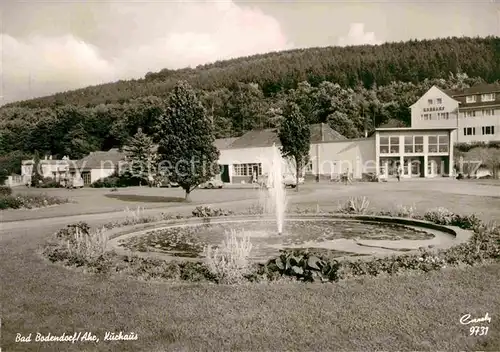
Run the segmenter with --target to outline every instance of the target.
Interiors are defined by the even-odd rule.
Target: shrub
[[[11,188],[7,186],[0,186],[0,197],[3,196],[7,196],[12,195],[12,188]]]
[[[17,197],[9,195],[7,196],[1,196],[0,199],[0,209],[18,209],[23,207],[24,203],[21,197]]]
[[[217,209],[214,209],[209,206],[198,206],[192,211],[192,215],[195,217],[211,217],[228,216],[233,214],[234,213],[230,210],[226,210],[221,208]]]
[[[444,225],[455,226],[459,227],[463,229],[471,230],[479,226],[481,223],[480,219],[474,214],[462,216],[454,213],[445,208],[440,207],[430,210],[424,214],[424,219],[431,222],[438,224]]]
[[[139,224],[144,223],[155,222],[156,218],[152,216],[146,216],[144,213],[144,207],[140,207],[138,206],[135,210],[131,210],[127,207],[124,211],[126,213],[126,217],[125,218],[121,223],[123,226]]]
[[[365,197],[353,197],[355,198],[351,198],[343,205],[339,206],[339,207],[338,211],[342,213],[357,214],[365,214],[368,210],[369,204],[370,204],[369,200]]]
[[[398,205],[395,211],[394,215],[398,217],[413,218],[419,217],[418,216],[416,211],[416,207],[414,205],[410,206]]]
[[[338,281],[344,279],[368,275],[373,276],[378,276],[382,274],[387,274],[391,275],[404,270],[418,270],[426,272],[433,270],[437,270],[445,266],[445,260],[442,258],[424,251],[419,255],[404,255],[382,258],[375,258],[368,260],[359,260],[355,261],[345,260],[341,261],[312,253],[307,250],[297,250],[295,251],[283,251],[279,257],[271,260],[260,268],[260,274],[265,276],[269,279],[281,276],[289,276],[298,280],[312,282],[318,280],[323,282],[332,281]]]
[[[214,249],[210,246],[206,246],[203,251],[203,254],[206,258],[207,266],[218,282],[222,283],[231,284],[241,282],[245,276],[250,273],[249,270],[250,265],[249,261],[249,257],[252,247],[250,240],[249,235],[243,231],[239,235],[234,229],[226,233],[226,239],[219,248]]]
[[[81,222],[76,224],[68,225],[67,227],[56,232],[54,236],[55,242],[49,244],[44,250],[44,255],[53,262],[62,261],[68,265],[85,266],[97,272],[107,272],[111,266],[112,258],[112,253],[106,252],[107,241],[107,237],[103,229],[91,230],[87,223]]]
[[[121,177],[116,175],[112,175],[112,176],[107,177],[96,181],[91,184],[91,187],[96,188],[120,188],[127,187],[132,185],[129,179],[125,177]]]
[[[86,232],[77,227],[75,230],[74,235],[67,240],[69,255],[90,262],[92,262],[105,254],[107,242],[107,237],[105,233],[102,229]]]
[[[11,195],[5,196],[0,196],[0,209],[17,209],[24,208],[28,209],[37,208],[53,205],[66,203],[70,202],[66,199],[44,195],[19,195],[15,196]]]
[[[66,226],[65,228],[61,229],[54,234],[55,238],[59,240],[66,241],[70,240],[75,237],[77,232],[88,234],[90,233],[90,227],[87,223],[83,222],[79,222],[77,223],[71,224]]]
[[[454,214],[455,213],[453,213],[447,209],[442,207],[437,207],[439,208],[434,208],[427,211],[424,215],[424,219],[430,222],[431,222],[442,225],[451,225],[453,220]]]
[[[475,215],[474,214],[462,216],[457,214],[456,213],[453,217],[451,224],[452,226],[456,226],[467,230],[471,229],[471,230],[476,228],[481,225],[481,220]]]
[[[64,186],[59,182],[54,179],[50,178],[44,178],[42,181],[35,185],[35,187],[40,188],[63,188]]]
[[[179,214],[172,214],[162,213],[158,216],[148,216],[144,214],[144,207],[137,207],[135,211],[131,210],[127,207],[124,211],[126,215],[125,219],[111,222],[104,225],[103,228],[110,229],[123,226],[134,225],[144,223],[148,223],[165,220],[180,219],[184,217]]]
[[[362,182],[379,182],[379,177],[374,173],[363,173],[361,179]]]
[[[247,213],[251,215],[260,215],[265,214],[265,206],[259,203],[254,203],[247,209]]]
[[[337,260],[333,260],[312,254],[307,250],[296,250],[294,251],[282,251],[281,255],[277,258],[269,260],[266,264],[260,267],[260,274],[272,280],[280,276],[292,276],[299,280],[308,281],[315,281],[316,278],[322,281],[338,281],[338,271],[340,264]]]
[[[449,264],[454,265],[462,263],[472,265],[477,262],[481,262],[490,259],[496,259],[500,258],[500,226],[494,223],[488,224],[480,224],[474,227],[474,232],[469,242],[458,245],[443,251],[441,253]]]

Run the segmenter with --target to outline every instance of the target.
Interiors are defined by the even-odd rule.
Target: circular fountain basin
[[[281,250],[307,249],[333,258],[383,256],[414,252],[423,247],[439,249],[446,248],[467,240],[469,235],[467,231],[417,220],[384,217],[333,215],[296,215],[288,217],[285,221],[282,234],[278,234],[277,226],[274,218],[250,216],[204,219],[186,219],[179,221],[137,225],[132,227],[120,229],[111,234],[110,247],[122,254],[133,252],[142,256],[181,260],[199,260],[203,258],[203,248],[206,246],[219,247],[231,232],[237,237],[248,237],[252,245],[250,260],[261,262],[278,255]]]

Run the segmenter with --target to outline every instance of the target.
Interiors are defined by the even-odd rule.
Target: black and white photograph
[[[2,0],[0,7],[0,352],[27,351],[207,352],[321,351],[344,352],[389,351],[500,351],[500,2],[493,0],[247,0]]]

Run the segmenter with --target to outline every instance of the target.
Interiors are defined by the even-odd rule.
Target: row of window
[[[482,94],[480,100],[482,102],[488,102],[495,101],[495,93],[488,93],[486,94]],[[479,100],[477,100],[478,95],[472,95],[470,96],[466,96],[466,103],[475,103]],[[438,105],[442,104],[442,98],[441,98],[434,99],[428,99],[428,105],[432,105],[436,104]]]
[[[481,102],[488,102],[495,101],[495,93],[488,93],[486,94],[482,94],[481,97]],[[466,96],[466,103],[473,103],[477,102],[477,97],[476,95]]]
[[[262,164],[260,163],[250,163],[246,164],[233,164],[233,176],[251,176],[255,174],[256,174],[261,177],[262,173]]]
[[[495,126],[482,126],[481,131],[483,136],[484,135],[494,135],[495,133]],[[463,129],[463,132],[466,137],[467,136],[476,135],[476,128],[474,127],[467,127]]]
[[[423,108],[423,111],[426,112],[442,111],[446,108],[444,106],[441,106],[437,107],[433,107]]]
[[[480,110],[472,110],[464,111],[462,115],[465,118],[477,117],[482,116],[494,116],[495,114],[495,109],[484,109]],[[436,113],[427,113],[421,114],[421,120],[449,120],[450,118],[450,113],[448,112],[440,112]],[[426,111],[426,109],[423,110]]]
[[[449,137],[446,135],[442,135],[438,136],[428,136],[428,153],[444,153],[448,152],[449,146]],[[424,153],[424,136],[404,136],[404,153]],[[394,154],[400,152],[399,137],[395,136],[393,137],[380,137],[380,153],[385,154]]]
[[[442,98],[437,98],[435,101],[435,103],[439,105],[440,104],[442,104]],[[428,103],[429,105],[433,105],[434,104],[434,100],[432,99],[428,99]]]
[[[464,111],[463,116],[466,117],[486,116],[491,116],[495,115],[495,110],[493,109],[485,109],[481,110],[476,110]]]
[[[449,120],[450,118],[450,113],[448,112],[439,112],[441,113],[434,114],[430,113],[424,114],[421,115],[421,119],[424,120]]]

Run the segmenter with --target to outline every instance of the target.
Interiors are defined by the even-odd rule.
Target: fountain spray
[[[271,166],[268,179],[267,184],[269,191],[271,201],[274,208],[276,219],[278,234],[281,235],[283,231],[284,216],[286,205],[286,195],[285,186],[283,182],[282,160],[280,151],[278,147],[273,143],[273,154]]]

